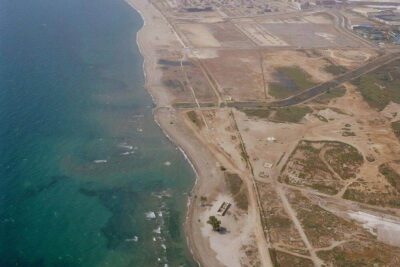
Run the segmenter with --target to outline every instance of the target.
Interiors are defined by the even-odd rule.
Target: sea
[[[182,154],[165,136],[154,121],[152,99],[144,87],[143,60],[136,43],[136,34],[143,24],[140,15],[123,0],[0,0],[0,267],[17,266],[73,267],[110,266],[114,267],[137,266],[195,266],[187,247],[182,225],[184,221],[188,195],[194,183],[195,175]]]

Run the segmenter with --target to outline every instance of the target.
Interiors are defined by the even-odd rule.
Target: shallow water
[[[98,266],[194,266],[187,251],[181,225],[183,220],[187,194],[193,184],[194,174],[181,154],[163,135],[153,120],[151,99],[143,87],[142,59],[135,42],[135,35],[142,24],[140,16],[122,0],[34,0],[20,1],[0,0],[0,218],[0,266]]]

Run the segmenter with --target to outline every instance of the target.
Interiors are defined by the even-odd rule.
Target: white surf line
[[[195,182],[193,188],[192,186],[191,195],[194,191],[198,183],[199,176],[197,170],[189,157],[188,157],[183,148],[178,145],[161,126],[159,122],[154,118],[155,122],[169,141],[175,145],[183,155],[185,159],[189,164],[195,174]],[[136,43],[138,47],[140,54],[142,55],[143,61],[142,67],[145,80],[145,87],[148,82],[147,79],[147,75],[145,66],[147,61],[143,55],[143,50],[141,47],[139,40],[139,34],[143,29],[146,25],[145,17],[138,7],[134,7],[136,6],[128,0],[125,0],[132,8],[138,12],[142,19],[143,23],[142,29],[141,27],[136,34]],[[186,234],[186,242],[189,250],[192,256],[192,259],[196,262],[198,266],[202,266],[200,262],[196,257],[192,247],[190,244],[188,236]],[[191,199],[192,198],[188,197],[187,202],[187,212],[185,218],[185,223],[187,223],[188,217],[189,206],[191,205]],[[178,40],[185,49],[187,47],[173,28],[173,31]],[[152,98],[152,102],[155,104],[157,103],[154,97],[151,93],[150,90],[146,90]],[[168,22],[167,20],[168,25],[172,28]]]

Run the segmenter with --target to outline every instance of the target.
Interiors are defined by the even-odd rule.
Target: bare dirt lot
[[[298,93],[320,83],[328,81],[338,75],[342,74],[349,69],[360,65],[370,58],[368,51],[355,56],[353,51],[339,53],[339,50],[277,50],[279,51],[251,50],[246,49],[244,50],[217,50],[212,57],[200,59],[207,70],[211,78],[215,83],[218,90],[224,100],[249,101],[258,101],[284,98]],[[335,54],[335,58],[331,57]]]
[[[195,97],[202,102],[212,102],[216,101],[216,97],[198,63],[195,61],[183,60],[179,56],[174,57],[170,57],[161,58],[158,62],[159,67],[162,71],[162,82],[169,94],[174,97],[174,102],[195,102]]]
[[[336,47],[359,47],[358,43],[340,34],[332,25],[307,23],[288,23],[284,22],[282,23],[263,23],[262,26],[265,30],[282,40],[289,45],[301,48],[313,48]]]
[[[265,96],[263,80],[263,75],[261,67],[261,56],[257,51],[245,50],[227,50],[225,51],[218,51],[218,57],[203,60],[204,64],[215,80],[218,86],[218,90],[225,100],[254,100],[265,99]]]

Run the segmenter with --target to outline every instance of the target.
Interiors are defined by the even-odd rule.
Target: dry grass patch
[[[332,242],[346,240],[352,237],[357,232],[357,226],[351,222],[338,217],[332,213],[325,210],[319,206],[313,203],[299,191],[291,190],[288,195],[291,205],[295,208],[298,218],[301,223],[306,234],[311,243],[315,247],[326,247],[332,244]]]
[[[267,109],[241,109],[241,111],[245,113],[248,117],[255,117],[263,119],[268,119],[271,114],[271,110]]]
[[[263,183],[257,183],[257,189],[260,195],[262,212],[261,213],[261,218],[264,226],[268,229],[267,233],[272,244],[282,245],[286,249],[298,254],[308,255],[307,250],[302,240],[293,223],[283,207],[279,197],[271,184]]]
[[[397,60],[380,68],[370,73],[364,75],[354,81],[353,84],[357,86],[358,89],[361,93],[364,99],[370,106],[379,110],[382,110],[392,101],[396,103],[400,103],[400,60]]]
[[[277,109],[272,118],[272,120],[283,122],[297,123],[301,121],[307,114],[312,112],[312,109],[307,106],[291,106],[293,107],[289,107],[281,108]]]
[[[342,86],[336,88],[334,88],[323,94],[314,99],[313,101],[319,104],[329,104],[330,101],[336,98],[339,98],[345,95],[346,93],[346,88]]]
[[[343,198],[354,201],[382,207],[387,207],[400,208],[400,195],[392,186],[387,186],[386,190],[375,190],[369,185],[362,182],[357,182],[350,185],[344,193]]]
[[[376,242],[360,239],[362,240],[345,243],[331,250],[318,252],[318,256],[326,262],[330,266],[345,267],[374,266],[388,266],[395,267],[400,266],[400,249]]]
[[[242,180],[239,175],[235,173],[225,172],[225,181],[238,207],[243,210],[247,210],[248,208],[248,202],[247,191],[245,185],[244,185]]]
[[[363,157],[356,148],[347,144],[343,143],[336,142],[332,142],[325,152],[324,156],[327,161],[333,169],[342,179],[346,179],[355,178],[357,173],[364,162],[364,158]]]
[[[308,259],[300,257],[295,256],[281,251],[273,250],[275,249],[270,249],[270,253],[273,263],[275,267],[287,267],[291,266],[302,267],[312,267],[314,266],[312,261]]]
[[[390,165],[386,163],[387,164],[381,164],[383,165],[379,166],[379,171],[394,188],[400,193],[400,174],[395,171]]]

